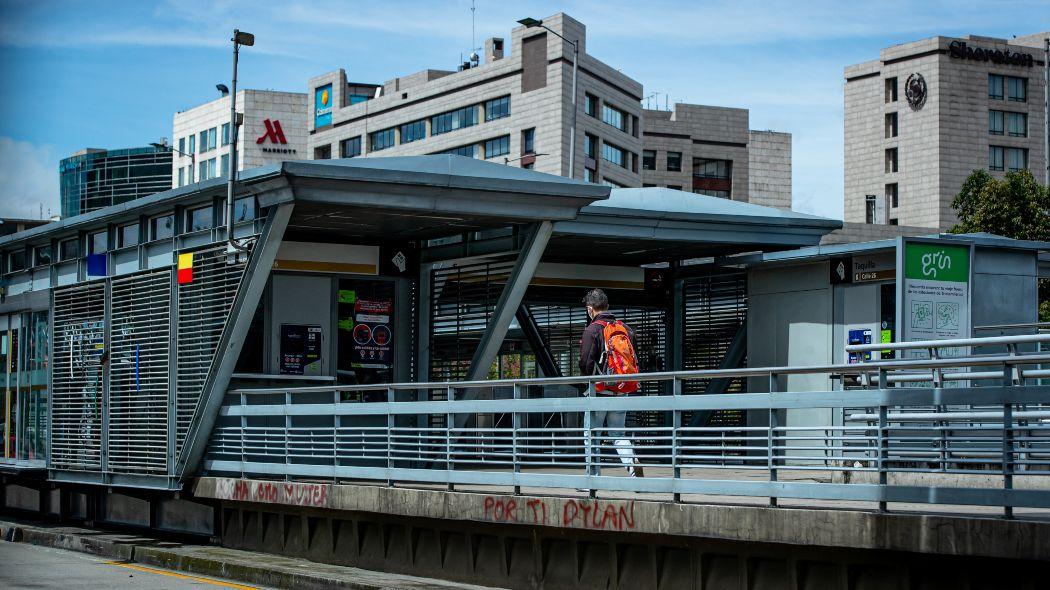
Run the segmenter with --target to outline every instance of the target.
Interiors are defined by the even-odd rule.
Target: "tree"
[[[967,233],[986,232],[1010,238],[1025,240],[1050,241],[1050,188],[1039,184],[1029,170],[1009,172],[1001,180],[993,177],[985,170],[974,170],[964,182],[959,193],[950,204],[959,217],[959,222],[948,231],[955,233]],[[1050,321],[1050,281],[1039,280],[1039,321]]]

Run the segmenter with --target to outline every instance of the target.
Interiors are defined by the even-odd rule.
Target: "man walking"
[[[620,375],[638,373],[634,331],[608,311],[609,305],[608,296],[600,289],[592,289],[583,299],[590,322],[582,334],[579,367],[582,375]],[[643,477],[643,471],[632,444],[625,434],[626,411],[595,411],[592,426],[595,430],[604,430],[609,438],[614,439],[614,448],[631,477]],[[600,397],[626,395],[636,392],[640,387],[637,381],[618,380],[596,383],[595,394]],[[597,473],[600,474],[600,459],[597,465]]]

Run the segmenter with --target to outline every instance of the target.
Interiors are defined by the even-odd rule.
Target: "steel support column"
[[[533,277],[553,230],[553,224],[549,221],[542,221],[532,225],[529,235],[519,254],[511,273],[490,318],[483,336],[473,357],[467,377],[467,381],[475,381],[484,379],[502,344],[514,316],[523,299],[526,290]]]
[[[230,318],[223,332],[217,347],[211,369],[203,387],[201,397],[188,431],[181,455],[177,461],[174,475],[178,479],[195,469],[203,455],[220,407],[256,309],[263,293],[293,208],[292,202],[274,206],[270,211],[264,229],[250,258],[230,312]]]

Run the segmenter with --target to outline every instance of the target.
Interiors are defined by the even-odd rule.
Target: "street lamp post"
[[[534,28],[539,27],[546,30],[572,45],[574,54],[573,61],[572,86],[572,94],[571,98],[572,110],[572,120],[570,130],[569,173],[570,178],[575,178],[575,165],[577,118],[577,78],[579,55],[579,40],[570,40],[542,23],[542,20],[527,17],[516,22],[528,28]]]
[[[183,156],[188,156],[191,160],[191,175],[196,170],[196,161],[195,154],[185,152],[173,146],[166,145],[166,143],[152,142],[150,145],[155,148],[171,151],[179,154]],[[166,142],[166,138],[162,140]]]
[[[234,226],[234,199],[237,163],[237,143],[240,123],[236,109],[236,95],[239,48],[242,44],[249,47],[254,45],[254,35],[235,29],[232,36],[233,48],[233,62],[231,86],[229,91],[231,100],[230,123],[230,160],[227,178],[227,231],[228,253],[239,251],[246,252],[247,248],[235,240],[233,232]]]

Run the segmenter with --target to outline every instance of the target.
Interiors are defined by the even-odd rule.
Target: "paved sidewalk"
[[[491,590],[479,586],[317,563],[302,559],[230,549],[215,546],[182,544],[149,537],[28,521],[0,521],[0,538],[5,542],[25,543],[92,554],[121,564],[141,566],[236,581],[256,586],[302,590],[337,588],[355,590]]]

